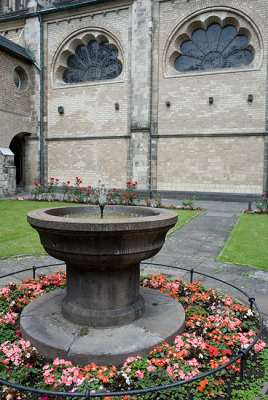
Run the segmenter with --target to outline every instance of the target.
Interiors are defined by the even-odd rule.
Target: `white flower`
[[[248,317],[254,316],[253,315],[253,313],[249,308],[246,314]]]

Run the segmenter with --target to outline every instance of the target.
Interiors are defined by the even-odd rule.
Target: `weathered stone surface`
[[[37,349],[48,358],[61,357],[83,365],[93,362],[102,364],[111,363],[119,365],[129,356],[144,355],[155,346],[166,341],[172,341],[176,335],[181,334],[184,328],[185,315],[182,306],[176,301],[168,296],[150,289],[141,287],[141,293],[145,301],[145,312],[143,316],[130,324],[106,328],[95,328],[88,326],[75,324],[65,319],[61,313],[61,304],[65,291],[59,290],[40,297],[28,305],[22,313],[20,322],[23,337],[30,340]]]
[[[62,303],[62,314],[73,323],[86,324],[93,326],[111,326],[128,323],[141,316],[144,311],[144,301],[139,293],[139,262],[153,256],[160,250],[164,243],[166,233],[175,223],[177,219],[177,214],[168,210],[139,207],[105,206],[104,214],[119,214],[127,217],[121,219],[99,219],[99,206],[87,207],[68,207],[38,210],[33,211],[28,214],[28,221],[39,233],[43,246],[50,255],[66,262],[67,268],[67,284],[66,295]],[[92,214],[97,217],[93,219],[82,218],[71,218],[71,214]],[[127,218],[128,214],[134,218]],[[65,218],[68,214],[70,218]]]

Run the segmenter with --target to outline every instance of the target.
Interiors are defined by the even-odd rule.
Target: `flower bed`
[[[49,291],[64,287],[66,283],[66,275],[60,271],[48,277],[43,275],[38,279],[28,279],[18,286],[12,283],[0,290],[0,373],[1,379],[20,384],[48,390],[77,393],[85,393],[89,387],[91,393],[103,392],[106,400],[113,398],[104,392],[138,389],[174,383],[196,376],[224,365],[238,354],[239,350],[248,347],[256,335],[257,318],[253,312],[232,298],[221,294],[212,289],[208,290],[202,286],[200,282],[186,283],[180,279],[170,280],[163,275],[152,275],[142,280],[141,284],[167,294],[180,302],[185,307],[186,317],[186,329],[184,334],[176,337],[174,343],[166,343],[156,347],[145,357],[129,357],[120,369],[112,365],[100,366],[93,363],[84,367],[76,366],[68,361],[57,358],[53,361],[45,360],[30,343],[21,338],[19,328],[19,316],[25,305]],[[174,399],[191,400],[216,398],[231,399],[231,392],[240,386],[238,379],[241,365],[239,360],[215,374],[175,389],[156,393],[149,393],[143,398],[150,399]],[[265,357],[267,362],[267,350],[264,340],[258,340],[250,354],[249,364],[254,370],[254,380],[263,373],[262,363]],[[32,399],[31,394],[20,394],[16,389],[4,386],[0,391],[3,400],[19,399]],[[119,399],[138,399],[142,396],[126,395]],[[55,398],[39,396],[38,399],[46,400]]]
[[[62,193],[61,198],[57,197],[56,192],[57,188],[59,185],[59,179],[50,178],[48,182],[34,183],[34,188],[31,192],[31,197],[17,197],[13,200],[28,200],[51,201],[65,201],[69,203],[95,204],[99,204],[100,195],[104,195],[106,204],[111,205],[137,205],[149,207],[157,207],[173,209],[194,210],[202,210],[201,208],[195,206],[195,196],[190,199],[186,198],[182,200],[182,206],[176,206],[172,205],[164,206],[162,203],[162,195],[156,194],[155,198],[143,197],[136,193],[138,183],[137,181],[133,182],[130,181],[126,182],[126,191],[121,191],[115,188],[107,189],[100,179],[96,186],[82,186],[82,180],[76,176],[74,184],[71,184],[71,181],[62,182],[59,192]]]
[[[252,209],[244,210],[244,213],[247,214],[268,214],[268,199],[266,195],[267,194],[263,194],[261,198],[262,199],[259,199],[255,198],[254,200],[256,203],[256,209]]]

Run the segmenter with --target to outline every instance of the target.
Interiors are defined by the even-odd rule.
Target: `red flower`
[[[266,197],[266,194],[263,194],[262,197]]]
[[[214,357],[213,356],[217,357],[219,355],[219,351],[217,347],[214,347],[210,346],[209,349],[209,353],[210,357]]]

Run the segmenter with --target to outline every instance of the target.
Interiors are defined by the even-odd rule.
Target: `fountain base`
[[[38,351],[46,357],[52,359],[59,357],[71,361],[75,364],[85,365],[94,362],[100,365],[108,364],[121,365],[127,357],[139,355],[144,356],[154,347],[166,341],[170,342],[184,330],[185,316],[183,308],[177,301],[166,295],[152,289],[140,287],[140,292],[145,301],[145,313],[130,324],[104,328],[96,328],[89,326],[83,326],[72,323],[64,318],[61,312],[61,306],[66,290],[58,290],[37,298],[24,309],[20,321],[22,334],[25,339],[30,340],[32,345],[36,347]]]

